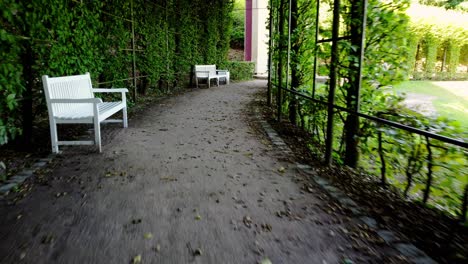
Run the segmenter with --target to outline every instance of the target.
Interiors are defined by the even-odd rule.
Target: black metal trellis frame
[[[316,4],[315,46],[313,62],[313,79],[312,96],[304,94],[288,87],[288,83],[286,80],[286,87],[283,87],[282,76],[277,76],[282,73],[278,70],[274,77],[277,84],[272,83],[273,65],[272,55],[274,42],[271,38],[273,38],[274,25],[273,20],[279,20],[278,16],[274,17],[274,11],[270,10],[270,31],[269,52],[268,103],[271,103],[271,99],[272,88],[275,87],[278,94],[277,99],[277,110],[278,120],[281,121],[282,109],[282,92],[286,92],[294,96],[297,96],[323,106],[327,108],[327,122],[324,163],[328,165],[332,165],[334,126],[333,116],[336,112],[344,112],[354,117],[359,125],[359,118],[367,119],[379,124],[402,130],[425,137],[429,140],[437,140],[441,142],[462,148],[462,151],[468,151],[468,142],[462,139],[458,139],[434,133],[378,117],[365,114],[359,111],[359,97],[362,80],[362,67],[364,59],[365,31],[366,27],[367,7],[367,0],[362,0],[361,12],[362,18],[360,22],[360,45],[358,48],[358,55],[359,65],[355,73],[356,82],[358,86],[357,97],[352,109],[335,105],[335,91],[337,84],[338,44],[341,41],[351,40],[354,36],[339,36],[340,14],[340,0],[334,0],[332,30],[332,37],[328,39],[323,39],[319,40],[319,22],[320,2],[322,1],[317,0]],[[317,58],[318,45],[329,42],[333,43],[331,48],[330,77],[328,101],[319,100],[315,98],[316,88]],[[468,208],[467,195],[466,195],[468,186],[465,186],[465,193],[460,218],[462,222],[466,221]],[[291,50],[290,40],[291,28],[290,22],[288,25],[288,40],[287,53],[288,61],[286,78],[289,79],[289,57]],[[279,45],[280,52],[286,46],[281,44],[281,39]],[[270,0],[269,2],[271,10],[275,0]],[[429,151],[432,144],[428,144]],[[291,0],[289,0],[289,6],[291,6]]]
[[[332,37],[328,39],[319,39],[319,24],[320,0],[316,0],[316,21],[315,44],[313,68],[313,79],[312,96],[307,95],[288,87],[288,81],[286,81],[286,87],[283,86],[282,79],[282,71],[279,70],[274,77],[276,84],[272,82],[273,66],[272,54],[274,46],[273,31],[275,30],[273,20],[279,18],[279,16],[274,16],[275,11],[274,6],[275,0],[270,0],[270,25],[268,89],[267,91],[268,103],[270,106],[273,87],[275,87],[277,92],[277,101],[278,121],[281,121],[282,109],[282,93],[286,92],[293,96],[297,96],[323,106],[327,108],[327,125],[325,143],[325,150],[324,163],[328,165],[332,164],[334,128],[334,114],[338,112],[345,112],[354,119],[352,124],[359,127],[359,118],[363,118],[379,124],[402,130],[407,132],[425,137],[428,143],[427,147],[429,152],[436,146],[429,143],[429,140],[436,140],[446,144],[450,144],[462,148],[461,151],[468,151],[468,143],[463,139],[458,139],[434,133],[378,117],[365,114],[359,111],[359,98],[362,80],[362,69],[364,58],[365,35],[367,12],[367,0],[361,0],[359,13],[360,12],[361,20],[359,25],[360,31],[356,40],[356,35],[352,36],[339,36],[340,16],[340,0],[334,0],[332,30]],[[357,91],[352,95],[355,95],[355,101],[351,108],[342,107],[335,104],[335,90],[337,86],[337,69],[339,61],[338,50],[338,43],[341,41],[347,41],[351,40],[360,44],[357,50],[358,66],[353,72],[355,81],[354,85],[357,85]],[[320,100],[315,98],[316,88],[317,58],[318,46],[323,43],[332,43],[331,50],[329,93],[327,101]],[[468,184],[463,189],[464,193],[461,208],[460,220],[463,222],[467,220],[468,202]],[[289,58],[291,51],[291,23],[289,22],[288,28],[287,63],[286,80],[289,79]],[[280,57],[285,47],[282,42],[282,36],[280,36],[279,51]],[[357,128],[351,133],[351,137],[357,137]],[[424,192],[425,197],[423,201],[427,201],[428,193]],[[357,140],[353,144],[357,152]],[[291,0],[289,0],[289,7],[291,7]],[[276,31],[280,32],[277,27]],[[289,16],[288,20],[291,21]]]
[[[351,36],[339,36],[340,0],[334,0],[332,38],[319,40],[318,29],[319,7],[320,1],[317,1],[316,30],[316,48],[320,43],[332,42],[330,84],[328,102],[323,101],[315,98],[317,61],[317,56],[314,56],[314,71],[312,96],[306,95],[294,90],[284,87],[280,84],[275,86],[272,82],[271,70],[268,78],[270,87],[276,86],[278,90],[287,92],[327,107],[328,116],[327,121],[326,151],[325,158],[325,164],[331,164],[333,137],[333,115],[336,111],[340,111],[376,122],[423,136],[460,147],[468,149],[468,143],[462,140],[449,137],[433,133],[385,119],[369,115],[359,112],[359,108],[355,109],[350,109],[336,105],[334,103],[336,84],[336,64],[338,61],[337,51],[338,41],[349,40]],[[364,50],[363,48],[365,35],[361,33],[361,55],[359,58],[359,85],[361,81],[362,64],[364,59]],[[363,19],[361,23],[362,27],[362,32],[365,32],[366,22],[366,14],[367,0],[363,0]],[[288,44],[288,55],[291,52],[289,42]],[[270,36],[272,36],[273,27],[270,27]],[[270,54],[272,50],[272,41],[270,41]],[[273,0],[270,0],[271,7]],[[281,115],[281,111],[276,114]],[[270,25],[274,24],[270,21]],[[291,31],[288,31],[289,36]],[[282,103],[277,101],[277,104]],[[278,110],[282,108],[278,107]]]

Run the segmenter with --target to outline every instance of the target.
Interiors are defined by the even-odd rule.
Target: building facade
[[[267,76],[268,72],[268,50],[269,32],[267,28],[267,24],[269,12],[268,7],[268,0],[246,0],[246,12],[244,48],[245,60],[255,62],[255,75],[260,76]]]

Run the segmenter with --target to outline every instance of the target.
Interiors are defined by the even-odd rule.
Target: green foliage
[[[254,74],[255,64],[254,62],[234,61],[227,61],[221,64],[220,64],[218,68],[221,69],[225,69],[229,70],[231,79],[237,81],[246,80],[250,80],[252,79]]]
[[[28,100],[32,100],[34,120],[47,116],[46,112],[40,79],[40,75],[59,76],[90,72],[96,84],[102,87],[130,87],[134,93],[133,82],[129,81],[133,73],[132,28],[132,2],[135,50],[136,56],[135,63],[138,80],[135,98],[149,90],[165,87],[167,92],[177,86],[188,82],[192,65],[212,63],[221,64],[226,60],[232,28],[232,2],[227,0],[214,1],[204,0],[167,0],[163,1],[129,0],[82,1],[66,0],[30,0],[20,1],[6,0],[0,2],[0,53],[2,60],[0,67],[0,146],[21,133],[25,117],[22,108]],[[129,101],[131,105],[138,102]]]
[[[22,66],[20,63],[20,57],[22,50],[18,44],[20,41],[13,32],[14,26],[18,21],[16,15],[20,6],[16,1],[10,0],[0,1],[0,9],[3,12],[0,18],[0,56],[3,60],[0,64],[0,145],[7,143],[9,139],[15,138],[21,131],[18,124],[18,110],[19,106],[18,102],[18,98],[24,90],[24,85],[21,78]]]
[[[447,10],[443,7],[439,7],[418,5],[412,5],[407,13],[411,17],[409,30],[410,34],[411,49],[415,48],[414,40],[422,47],[420,56],[416,58],[418,67],[414,68],[415,62],[411,59],[407,63],[411,73],[411,69],[414,69],[413,78],[422,79],[433,79],[456,80],[462,77],[457,67],[461,64],[468,65],[467,59],[462,56],[465,48],[468,43],[468,14],[459,11]],[[447,58],[444,54],[448,54]]]
[[[407,78],[416,66],[416,59],[426,58],[429,50],[429,57],[433,59],[425,62],[428,67],[436,77],[437,61],[441,47],[448,47],[447,55],[448,69],[453,68],[468,52],[464,50],[465,45],[463,40],[467,35],[449,34],[442,38],[443,30],[440,26],[427,23],[415,23],[415,17],[409,19],[406,10],[409,6],[409,1],[388,1],[370,0],[368,8],[364,65],[362,70],[362,84],[359,101],[361,112],[431,132],[462,139],[467,136],[458,122],[442,117],[426,117],[405,108],[402,102],[405,98],[400,95],[392,93],[388,88]],[[359,167],[367,172],[380,176],[382,182],[393,184],[401,189],[402,193],[411,198],[419,200],[455,215],[459,214],[463,196],[463,188],[467,183],[467,155],[466,150],[399,129],[386,126],[364,118],[360,118],[358,137],[359,155]],[[328,102],[329,90],[328,82],[313,84],[314,56],[317,60],[319,75],[329,75],[331,45],[325,43],[320,45],[315,53],[315,8],[307,1],[298,1],[298,24],[291,37],[291,67],[300,71],[300,84],[298,91],[323,102]],[[295,100],[299,103],[297,125],[311,133],[313,144],[308,147],[321,158],[323,156],[326,137],[328,116],[326,106],[283,91],[282,105],[278,106],[284,116],[288,113],[289,107]],[[350,80],[353,76],[352,69],[358,61],[355,52],[359,47],[344,41],[339,42],[338,85],[335,97],[335,105],[349,107]],[[281,58],[283,62],[287,59],[285,36],[279,36],[279,16],[275,15],[273,23],[273,46],[271,50],[273,57],[273,92],[278,95],[275,85],[285,86],[286,70],[278,71],[278,62]],[[345,123],[348,115],[342,111],[336,111],[333,126],[333,159],[336,164],[343,164],[346,145],[346,134]],[[331,4],[322,2],[320,8],[319,39],[331,37]],[[343,1],[342,6],[340,36],[350,36],[352,21],[350,10],[357,1]],[[273,13],[289,11],[280,5],[280,1],[273,1]],[[294,45],[298,45],[300,49],[294,49]],[[279,83],[281,73],[283,82]]]
[[[463,5],[460,5],[466,0],[421,0],[417,1],[421,4],[426,5],[436,6],[440,7],[444,7],[448,9],[456,9],[461,8],[459,9],[463,10]]]
[[[236,0],[235,2],[234,0],[234,9],[232,13],[233,28],[232,28],[230,40],[230,46],[233,48],[243,48],[244,46],[244,36],[245,32],[244,28],[245,18],[245,1],[240,0]]]
[[[457,70],[458,63],[460,58],[460,53],[461,49],[460,45],[456,45],[453,41],[450,41],[448,47],[448,61],[449,59],[448,66],[448,70],[451,75],[452,75],[456,74]]]

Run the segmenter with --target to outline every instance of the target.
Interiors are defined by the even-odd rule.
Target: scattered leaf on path
[[[262,224],[261,223],[261,227],[264,232],[271,232],[272,230],[272,226],[270,224],[266,223]]]
[[[135,256],[132,260],[132,264],[137,264],[141,263],[142,259],[141,255],[139,255]]]
[[[253,153],[249,152],[245,153],[244,152],[244,156],[248,157],[252,157],[253,155]]]
[[[279,169],[278,167],[278,172],[283,173],[285,172],[285,168],[284,167],[280,167]]]
[[[174,177],[161,177],[160,180],[163,181],[177,181],[178,179]]]
[[[138,224],[142,222],[142,220],[140,219],[133,219],[132,222],[132,224]]]
[[[201,217],[198,213],[195,217],[196,220],[201,220]]]
[[[160,252],[161,247],[160,244],[158,244],[153,248],[156,252]]]
[[[194,250],[193,255],[196,256],[201,256],[203,253],[201,249],[199,248],[198,248]]]
[[[246,227],[250,228],[252,223],[252,219],[248,216],[246,216],[243,218],[243,222]]]
[[[267,258],[262,259],[259,263],[260,264],[272,264],[271,260]]]
[[[144,236],[145,239],[151,239],[153,236],[153,234],[149,232],[147,233],[145,233]]]
[[[45,236],[44,236],[41,241],[42,244],[49,244],[53,242],[54,240],[54,236],[50,234]]]

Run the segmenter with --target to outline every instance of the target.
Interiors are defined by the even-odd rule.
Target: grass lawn
[[[443,82],[419,81],[405,81],[393,87],[396,92],[427,95],[435,97],[432,101],[432,103],[439,115],[447,117],[451,119],[459,121],[464,128],[468,129],[468,98],[465,96],[468,88],[468,82],[450,82],[451,86],[447,89],[443,87]],[[464,92],[457,93],[453,93],[454,87],[452,84],[457,85],[456,89],[463,89]]]

